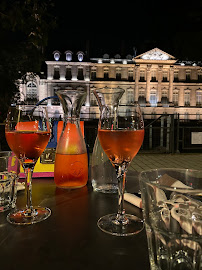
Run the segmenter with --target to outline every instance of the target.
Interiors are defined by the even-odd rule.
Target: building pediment
[[[153,49],[135,57],[133,60],[137,63],[147,62],[148,63],[162,62],[167,62],[169,64],[173,64],[178,60],[175,57],[163,51],[158,48],[155,48]]]

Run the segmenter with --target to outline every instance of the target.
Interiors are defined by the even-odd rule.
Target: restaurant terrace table
[[[149,264],[147,244],[145,230],[134,236],[120,237],[110,235],[103,232],[97,227],[97,220],[102,216],[106,214],[116,212],[117,208],[117,194],[104,194],[93,191],[90,184],[83,188],[71,190],[60,189],[56,187],[53,179],[46,179],[33,179],[33,205],[47,206],[52,210],[52,214],[47,220],[33,225],[19,226],[9,224],[6,220],[6,216],[9,212],[0,213],[0,268],[3,270],[25,270],[67,269],[72,270],[82,269],[95,270],[104,269],[108,270],[118,269],[149,270]],[[20,208],[26,205],[25,191],[18,191],[17,207]],[[142,216],[141,210],[125,202],[126,212],[135,214],[140,217]],[[127,191],[131,191],[135,186],[133,177],[129,174]],[[130,182],[130,175],[132,181]]]

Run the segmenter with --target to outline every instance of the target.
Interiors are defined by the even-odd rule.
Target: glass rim
[[[202,170],[191,169],[177,168],[159,168],[155,169],[151,169],[140,172],[139,177],[139,181],[156,187],[160,189],[166,190],[174,192],[181,192],[189,194],[196,194],[201,193],[202,196],[202,188],[194,188],[192,189],[189,185],[186,189],[186,187],[174,187],[158,183],[158,179],[156,177],[156,182],[154,181],[149,180],[149,178],[148,177],[143,178],[145,173],[145,175],[149,173],[161,171],[173,172],[175,171],[181,173],[185,173],[183,174],[190,172],[190,176],[194,176],[194,173],[199,174],[200,174],[200,177],[197,177],[197,175],[195,175],[195,178],[202,179]],[[178,179],[176,179],[176,181],[181,181]]]
[[[110,87],[106,86],[106,87],[97,88],[93,90],[94,92],[99,93],[99,91],[103,91],[103,93],[108,94],[110,94],[115,91],[118,93],[124,93],[125,91],[124,89],[118,86],[119,87]]]
[[[63,88],[65,89],[61,89],[55,92],[57,95],[57,93],[61,93],[70,92],[68,93],[73,92],[87,93],[87,91],[86,90],[81,88],[82,89],[69,89]]]

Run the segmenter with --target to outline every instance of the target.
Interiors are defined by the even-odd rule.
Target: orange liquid
[[[98,131],[98,135],[101,145],[103,148],[105,152],[111,161],[115,164],[129,163],[134,157],[138,152],[143,142],[144,136],[144,130],[103,130],[99,129]]]
[[[47,145],[49,140],[50,134],[49,132],[37,131],[18,131],[14,130],[16,131],[8,131],[4,134],[6,134],[6,139],[11,150],[16,154],[17,158],[21,160],[23,162],[27,162],[27,163],[36,161],[42,153]]]
[[[78,188],[83,186],[86,185],[88,178],[88,162],[87,153],[79,154],[60,154],[56,153],[55,161],[54,174],[54,179],[55,183],[58,187],[69,188]]]

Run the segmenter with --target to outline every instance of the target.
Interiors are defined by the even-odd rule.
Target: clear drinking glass
[[[32,206],[32,174],[36,163],[38,159],[46,147],[48,143],[50,136],[50,129],[48,117],[46,108],[42,107],[33,107],[22,105],[16,105],[18,106],[13,106],[9,109],[6,122],[5,131],[6,139],[10,148],[15,154],[19,160],[24,170],[26,177],[27,204],[25,208],[12,212],[7,216],[7,220],[12,224],[23,225],[36,223],[44,220],[49,217],[51,213],[50,209],[38,206],[36,207]]]
[[[138,152],[142,144],[144,136],[144,125],[142,116],[139,105],[135,104],[129,107],[122,107],[122,110],[118,109],[119,101],[125,91],[120,88],[112,88],[104,87],[106,88],[94,90],[94,93],[97,99],[100,109],[100,118],[98,128],[98,135],[101,145],[111,162],[116,172],[118,184],[118,213],[106,215],[98,220],[98,227],[103,231],[107,233],[120,236],[132,235],[141,231],[143,227],[143,222],[139,218],[129,214],[125,214],[125,210],[123,207],[125,186],[125,182],[127,170],[132,160]]]
[[[202,270],[202,171],[200,171],[189,169],[167,168],[160,168],[141,172],[140,177],[139,175],[144,218],[146,231],[147,235],[150,264],[152,270]]]

